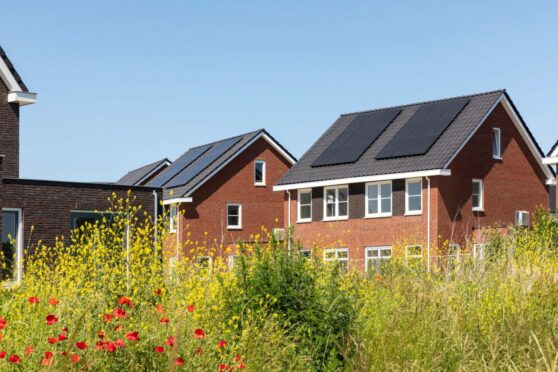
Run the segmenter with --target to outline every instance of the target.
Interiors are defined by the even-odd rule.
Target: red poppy
[[[0,351],[0,359],[4,359],[6,357],[7,353],[6,351]]]
[[[175,339],[174,336],[171,335],[165,343],[169,346],[171,347],[174,346]]]
[[[27,356],[31,354],[34,350],[33,346],[29,345],[25,350],[24,354]]]
[[[160,323],[163,324],[167,324],[171,321],[167,318],[164,317],[160,319]]]
[[[86,342],[80,341],[78,343],[77,341],[75,345],[78,349],[83,350],[87,349],[88,346],[87,346]]]
[[[105,332],[101,330],[102,331],[98,331],[97,336],[101,339],[103,339],[105,336]]]
[[[217,345],[217,346],[219,349],[223,348],[227,346],[227,342],[224,340],[220,340]]]
[[[47,325],[51,325],[56,323],[57,321],[58,323],[58,318],[51,314],[50,314],[46,316],[46,319]]]
[[[154,291],[154,292],[157,296],[161,296],[162,292],[162,290],[163,289],[159,288]]]
[[[132,307],[133,305],[133,304],[130,298],[126,297],[123,296],[118,299],[118,303],[120,306],[125,305],[129,306],[127,307]]]
[[[160,346],[157,346],[154,348],[155,352],[159,353],[163,353],[165,351],[164,347]]]
[[[50,366],[52,361],[52,357],[55,355],[52,352],[48,351],[43,355],[45,355],[41,362],[41,365],[46,366]]]
[[[124,341],[120,339],[117,339],[114,343],[117,348],[123,348],[125,345]]]
[[[219,371],[223,371],[227,370],[228,367],[224,364],[220,364],[219,367]]]
[[[55,355],[52,352],[48,351],[46,353],[45,351],[45,355],[44,353],[46,359],[50,359]]]
[[[118,309],[113,310],[113,314],[115,318],[125,318],[127,315],[125,310],[121,308],[116,308]]]
[[[204,330],[202,329],[196,329],[194,332],[194,338],[196,339],[200,339],[204,338],[205,334]]]
[[[17,355],[14,354],[9,357],[9,362],[16,364],[19,364],[21,362],[21,358]]]
[[[179,366],[180,366],[184,365],[184,361],[181,357],[177,357],[175,364]]]
[[[139,341],[140,339],[138,332],[127,332],[125,336],[129,341]]]
[[[193,305],[189,305],[185,308],[187,308],[187,311],[191,313],[195,311],[196,309],[197,308]]]
[[[114,327],[114,331],[118,332],[123,330],[124,328],[124,326],[122,325],[117,325]]]
[[[48,343],[50,344],[54,344],[58,341],[57,338],[52,337],[48,337]]]
[[[33,296],[28,298],[28,302],[31,304],[36,304],[40,302],[39,298]]]
[[[6,327],[7,323],[7,322],[4,318],[0,317],[0,330],[4,329]]]
[[[242,359],[241,355],[237,354],[236,354],[233,360],[236,362],[240,362]]]
[[[50,298],[48,301],[48,302],[50,305],[55,306],[59,304],[59,300],[55,298]]]
[[[156,311],[159,313],[164,313],[165,311],[162,305],[158,304],[157,306],[156,304]]]
[[[246,367],[246,365],[245,364],[241,362],[241,363],[238,364],[236,368],[239,369],[245,369]]]
[[[112,319],[112,315],[110,314],[105,314],[104,317],[103,321],[106,323],[110,322]]]
[[[76,354],[72,354],[70,357],[71,362],[74,363],[74,364],[79,362],[81,358],[80,356]]]
[[[112,352],[114,352],[116,350],[117,346],[112,342],[108,342],[105,347],[107,351]]]
[[[59,334],[58,337],[58,341],[63,341],[67,339],[68,337],[64,334]]]

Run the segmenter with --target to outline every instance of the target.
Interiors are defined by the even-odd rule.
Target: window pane
[[[409,211],[420,211],[421,209],[421,197],[419,196],[410,196],[408,199],[408,203]]]
[[[334,203],[335,201],[335,189],[330,189],[326,191],[326,202],[329,203]]]
[[[391,184],[382,184],[381,187],[381,197],[384,198],[391,198],[392,189]]]
[[[473,194],[478,194],[476,195],[480,194],[480,183],[475,181],[473,183]]]
[[[391,254],[391,249],[385,249],[381,251],[381,256],[384,257],[391,257],[392,253]]]
[[[478,195],[473,195],[472,198],[473,207],[475,208],[479,208],[480,206],[480,199]]]
[[[370,257],[378,257],[379,255],[379,251],[376,249],[371,249],[367,250],[367,256]]]
[[[335,204],[327,204],[326,209],[326,215],[327,217],[331,217],[335,216]]]
[[[338,258],[342,259],[343,258],[347,258],[348,256],[348,251],[340,251],[342,250],[338,251],[338,255],[337,253]]]
[[[17,243],[15,240],[18,236],[19,223],[18,212],[14,211],[2,211],[2,252],[4,264],[4,267],[0,266],[0,280],[15,278],[15,274],[14,270],[15,266],[17,250]]]
[[[421,193],[421,187],[422,189],[421,181],[416,181],[412,182],[409,182],[407,186],[407,189],[408,195],[420,195]]]
[[[305,206],[301,206],[300,211],[300,218],[303,219],[307,219],[311,218],[311,206],[307,205]]]
[[[228,225],[231,226],[238,226],[239,224],[239,220],[238,216],[229,215],[228,218]]]
[[[229,205],[228,208],[228,215],[231,216],[238,216],[239,214],[239,206],[237,205]]]
[[[407,246],[406,250],[407,256],[421,256],[422,254],[422,247],[420,246]]]
[[[311,204],[311,192],[301,192],[300,195],[300,204],[304,205],[309,204]]]
[[[381,202],[381,212],[384,213],[390,213],[391,211],[391,199],[382,199]]]
[[[377,199],[373,199],[375,200],[369,200],[368,203],[368,213],[371,214],[377,214],[378,212],[378,203]]]
[[[348,188],[340,188],[339,190],[338,188],[339,194],[339,201],[342,202],[347,201],[348,197]]]
[[[338,207],[339,209],[339,215],[340,217],[349,215],[348,214],[348,203],[346,202],[340,202]]]
[[[371,199],[377,199],[378,195],[378,185],[374,184],[372,185],[368,185],[368,198]]]
[[[263,183],[263,171],[264,163],[262,162],[256,162],[255,165],[255,182],[258,183]]]
[[[500,149],[500,131],[496,130],[494,130],[493,133],[493,156],[496,157],[500,157],[501,154]]]
[[[326,250],[325,253],[325,258],[328,259],[334,259],[336,254],[336,252],[332,250]]]

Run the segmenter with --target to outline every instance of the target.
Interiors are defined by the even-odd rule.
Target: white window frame
[[[421,178],[413,178],[411,179],[406,179],[405,182],[405,215],[420,215],[422,214],[423,206],[423,179]],[[409,193],[408,191],[410,182],[411,183],[417,183],[415,182],[420,182],[420,210],[412,211],[409,210]]]
[[[171,204],[169,208],[169,232],[172,233],[176,233],[177,229],[178,221],[179,212],[178,214],[179,209],[179,205],[177,204]]]
[[[475,211],[483,212],[484,210],[484,183],[482,179],[473,179],[472,182],[473,187],[475,183],[481,184],[480,185],[480,193],[479,198],[480,206],[476,206],[473,204],[474,188],[474,186],[472,190],[472,200],[471,198],[472,204],[472,210]]]
[[[350,198],[348,185],[340,185],[338,186],[324,187],[323,192],[323,220],[326,221],[347,220],[349,217],[349,200]],[[347,216],[339,216],[339,190],[344,188],[348,189],[347,190]],[[335,190],[335,201],[334,199],[335,212],[334,216],[327,216],[327,199],[326,195],[328,190]]]
[[[410,260],[418,260],[422,261],[423,257],[423,245],[421,244],[412,244],[410,245],[406,245],[405,248],[405,261],[407,262]],[[411,247],[420,247],[420,255],[409,255],[409,248],[413,248]]]
[[[454,258],[457,260],[459,260],[461,253],[461,248],[460,244],[455,243],[451,243],[448,247],[448,257],[453,258]]]
[[[234,254],[232,254],[227,256],[227,268],[230,270],[234,269],[235,265],[236,266],[239,256]]]
[[[312,189],[300,189],[298,190],[297,203],[297,222],[300,223],[304,223],[311,222],[312,220],[312,213],[313,215],[312,206]],[[301,218],[301,207],[304,206],[309,206],[306,204],[302,205],[301,202],[301,193],[307,193],[309,192],[310,194],[310,217],[308,218]]]
[[[323,258],[324,256],[324,262],[338,262],[336,261],[346,262],[346,270],[350,269],[349,268],[349,252],[348,248],[330,248],[328,249],[324,249]],[[343,258],[339,258],[339,253],[341,252],[346,252],[347,257]],[[334,253],[336,257],[332,258],[327,258],[327,253]]]
[[[365,217],[370,218],[391,217],[393,213],[393,185],[391,180],[389,181],[375,182],[365,183]],[[381,191],[381,186],[386,184],[390,184],[390,212],[382,212],[381,209],[382,202]],[[368,210],[370,196],[368,188],[373,185],[376,185],[378,188],[377,201],[378,213],[369,213],[369,208]]]
[[[308,260],[312,259],[312,250],[310,249],[300,249],[298,254],[304,257]]]
[[[238,230],[242,229],[242,205],[238,203],[229,203],[228,202],[226,211],[227,225],[227,229],[232,230]],[[229,225],[229,207],[232,206],[238,206],[238,225]]]
[[[263,160],[256,160],[254,163],[254,185],[257,186],[266,186],[266,162]],[[256,172],[257,166],[258,164],[262,164],[262,181],[260,182],[259,183],[256,179]]]
[[[486,256],[486,251],[489,245],[490,244],[484,243],[478,243],[473,245],[473,258],[477,260],[483,260]]]
[[[14,266],[15,275],[15,279],[6,280],[6,283],[8,286],[16,284],[17,285],[21,284],[23,271],[22,269],[23,249],[23,230],[24,226],[23,219],[23,210],[20,208],[2,208],[1,211],[17,212],[18,216],[18,231],[16,239],[16,261]]]
[[[366,247],[365,252],[365,269],[368,274],[369,270],[369,260],[380,261],[384,260],[387,261],[391,260],[393,254],[392,247],[393,246],[377,246],[373,247]],[[379,256],[375,257],[369,257],[368,254],[369,251],[377,251],[379,252]],[[390,254],[391,255],[383,257],[381,254],[382,251],[386,251],[389,250]]]
[[[491,142],[492,148],[492,153],[493,159],[500,160],[502,160],[502,156],[501,137],[501,130],[502,129],[494,127],[492,133],[493,133],[492,144]],[[496,144],[497,152],[494,150],[496,150],[494,146],[494,139],[496,139]]]

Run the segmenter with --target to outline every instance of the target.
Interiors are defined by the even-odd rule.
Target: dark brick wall
[[[19,177],[19,105],[17,104],[7,102],[8,90],[2,80],[0,80],[0,155],[5,155],[4,164],[4,177]]]

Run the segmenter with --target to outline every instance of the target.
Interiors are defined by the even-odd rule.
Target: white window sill
[[[345,216],[343,217],[329,217],[323,218],[322,222],[323,221],[326,222],[337,221],[341,221],[350,219],[347,217],[349,216]]]
[[[422,211],[408,211],[403,215],[408,216],[413,216],[422,215]]]
[[[257,183],[253,185],[256,187],[265,187],[268,185],[264,184],[259,184]]]
[[[473,208],[472,211],[475,212],[485,212],[484,208]]]
[[[170,235],[171,234],[175,234],[176,232],[176,230],[169,230]]]
[[[503,158],[501,157],[497,157],[493,156],[493,159],[496,160],[503,160]]]
[[[385,218],[388,218],[394,216],[390,213],[388,214],[375,214],[365,215],[365,219]]]
[[[296,222],[297,224],[310,223],[312,222],[312,219],[300,219],[302,220],[297,220]]]
[[[242,230],[242,226],[227,226],[227,229],[230,230]]]

